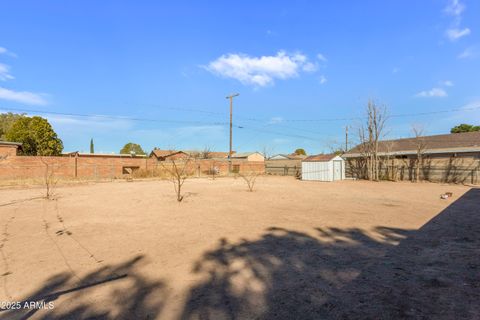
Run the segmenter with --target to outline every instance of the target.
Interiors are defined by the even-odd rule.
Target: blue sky
[[[463,122],[480,124],[480,78],[480,2],[471,0],[389,1],[162,1],[65,1],[31,1],[1,1],[0,6],[0,110],[31,110],[48,118],[64,142],[66,151],[88,151],[90,138],[94,138],[97,152],[116,152],[128,141],[139,143],[148,151],[154,147],[169,148],[228,150],[228,102],[224,96],[234,92],[241,93],[234,101],[234,150],[244,151],[268,149],[269,153],[284,153],[303,146],[310,154],[325,151],[343,141],[345,125],[351,125],[354,132],[359,120],[348,120],[362,115],[369,97],[387,105],[390,114],[411,114],[456,109],[460,111],[419,116],[393,117],[388,122],[388,137],[409,137],[412,124],[424,126],[427,134],[447,133],[453,125]],[[83,114],[89,117],[68,116],[64,114]],[[156,120],[138,122],[132,118]]]

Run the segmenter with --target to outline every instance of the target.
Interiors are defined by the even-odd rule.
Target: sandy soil
[[[244,180],[231,178],[187,180],[184,186],[185,198],[181,204],[176,202],[172,184],[167,181],[114,182],[56,188],[57,200],[38,199],[44,191],[40,188],[0,190],[0,300],[5,306],[7,301],[15,302],[11,308],[30,302],[44,303],[43,308],[0,311],[1,319],[83,319],[88,318],[115,319],[287,319],[424,317],[440,318],[458,314],[460,318],[479,318],[479,231],[480,195],[477,189],[453,185],[350,181],[330,183],[296,181],[290,177],[260,177],[253,192],[247,192]],[[438,197],[445,191],[453,192],[453,199],[442,200]],[[414,295],[427,287],[429,295],[421,294],[415,300]]]

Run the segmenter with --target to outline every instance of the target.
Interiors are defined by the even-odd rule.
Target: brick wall
[[[116,178],[121,178],[127,176],[132,172],[144,172],[146,176],[155,176],[155,171],[163,168],[161,163],[154,158],[134,157],[94,156],[83,156],[73,157],[47,157],[25,156],[12,156],[0,161],[0,179],[35,179],[44,177],[47,167],[53,170],[56,177],[61,178],[97,179]],[[226,174],[228,171],[228,160],[222,160],[204,159],[189,162],[189,170],[193,175],[200,176],[209,175],[214,167],[221,174]],[[265,167],[263,162],[238,161],[233,161],[233,166],[238,165],[240,173],[252,172],[265,173]],[[162,163],[168,166],[169,160]]]

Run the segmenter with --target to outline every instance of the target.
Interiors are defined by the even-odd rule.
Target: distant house
[[[480,172],[480,132],[467,132],[465,133],[458,133],[389,140],[380,141],[378,145],[378,155],[380,159],[380,166],[381,174],[392,177],[396,180],[413,180],[417,161],[417,152],[421,148],[421,167],[420,178],[433,181],[478,183]],[[360,144],[341,156],[347,160],[347,175],[360,178],[365,176],[365,145]]]
[[[191,156],[187,153],[183,151],[175,150],[167,150],[155,149],[150,153],[150,157],[154,158],[158,161],[163,161],[171,159],[173,160],[184,159],[189,157]]]
[[[261,153],[257,152],[246,152],[242,153],[236,153],[232,155],[232,159],[237,160],[256,161],[262,161],[262,163],[265,159],[263,155]]]
[[[274,155],[268,158],[267,160],[279,160],[277,161],[282,160],[290,160],[288,156],[289,155],[281,154],[276,154],[278,155]]]
[[[292,154],[279,154],[269,157],[265,162],[265,169],[267,174],[278,175],[282,175],[299,176],[301,169],[301,161],[308,156],[304,155],[298,155],[294,153]]]
[[[339,156],[335,154],[321,154],[306,157],[302,162],[302,180],[328,181],[332,181],[341,180],[345,179],[345,167],[344,160]]]
[[[18,151],[22,149],[22,143],[4,141],[0,141],[0,159],[5,158],[11,156],[16,156]]]
[[[193,151],[189,150],[182,150],[183,152],[187,154],[191,157],[197,159],[219,159],[219,160],[228,158],[229,152],[206,151],[202,151],[194,150]],[[236,152],[232,151],[232,154]]]
[[[300,155],[293,153],[291,154],[279,154],[269,157],[268,160],[302,160],[306,158],[308,156],[304,155]]]

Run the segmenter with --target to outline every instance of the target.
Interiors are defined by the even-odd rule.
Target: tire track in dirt
[[[44,225],[43,225],[45,232],[47,236],[55,246],[58,252],[61,256],[64,262],[64,263],[70,271],[73,276],[80,282],[82,282],[80,278],[73,269],[63,251],[57,241],[51,236],[49,232],[50,226],[47,221],[45,217],[45,214],[47,210],[46,206],[46,202],[49,200],[44,200],[42,204],[43,209],[42,214],[42,218]]]
[[[92,259],[98,264],[103,262],[103,260],[99,260],[88,248],[79,241],[67,227],[65,223],[64,219],[61,215],[58,206],[58,199],[55,199],[55,211],[57,219],[61,224],[63,228],[55,233],[58,235],[66,235],[71,239],[82,249],[86,252],[88,256]]]

